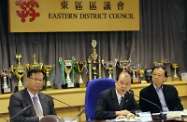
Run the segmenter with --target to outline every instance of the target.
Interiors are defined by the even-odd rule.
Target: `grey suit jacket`
[[[152,84],[147,87],[143,88],[140,92],[140,97],[144,98],[150,101],[155,104],[157,105],[150,104],[149,102],[148,102],[140,98],[139,101],[140,108],[145,112],[146,111],[150,111],[151,113],[155,113],[163,111],[162,110],[161,103],[157,94],[157,93],[154,88],[153,84]],[[180,99],[178,95],[178,92],[174,86],[170,85],[163,84],[163,91],[166,103],[170,111],[174,111],[183,110],[183,107],[181,103]],[[161,111],[160,110],[161,108]]]
[[[115,111],[119,111],[120,109],[120,108],[117,97],[115,87],[111,87],[113,88],[110,88],[100,93],[98,97],[98,101],[97,102],[95,116],[96,114],[96,119],[103,120],[108,119],[112,119],[116,118],[116,116]],[[131,111],[133,114],[134,112],[134,111],[139,109],[139,107],[134,98],[134,96],[131,90],[131,94],[127,94],[126,92],[124,99],[123,109],[125,109]]]
[[[39,122],[39,117],[37,117],[35,112],[33,104],[29,94],[26,88],[24,90],[17,92],[11,95],[9,103],[9,107],[8,107],[10,115],[11,121],[12,122]],[[40,92],[38,94],[41,104],[43,111],[44,116],[47,115],[56,115],[56,113],[54,109],[54,106],[53,99]],[[29,105],[31,105],[31,107],[25,110],[20,114],[16,116],[13,119],[12,117],[20,112]]]

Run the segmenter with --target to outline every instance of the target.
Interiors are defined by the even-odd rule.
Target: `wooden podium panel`
[[[73,107],[70,107],[66,105],[55,100],[54,99],[55,109],[56,111],[58,116],[64,118],[73,118],[84,108],[84,104],[85,94],[86,88],[72,88],[68,89],[59,89],[55,90],[43,91],[42,92],[52,96],[53,97],[72,106]],[[177,89],[182,103],[184,108],[187,109],[187,81],[168,81],[164,83],[174,85]],[[0,94],[0,105],[1,103],[0,113],[2,113],[8,120],[9,118],[8,108],[9,102],[9,98],[11,94]],[[137,96],[138,95],[139,95],[140,90],[145,87],[149,85],[150,84],[133,84],[132,83],[131,88]],[[83,113],[78,119],[79,122],[84,121],[85,121],[85,114]],[[0,117],[0,122],[2,122],[6,120],[2,117]],[[135,98],[138,102],[139,98],[135,96]]]

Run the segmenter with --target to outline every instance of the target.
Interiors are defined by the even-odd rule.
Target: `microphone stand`
[[[62,101],[55,98],[49,95],[45,95],[57,101],[66,105],[70,107],[72,107],[72,106],[64,102],[62,102]]]
[[[1,112],[0,115],[4,118],[6,122],[8,122],[8,118],[7,120],[6,118]]]
[[[26,110],[32,106],[30,105],[29,105],[23,109],[19,112],[10,118],[10,121],[14,118],[18,116],[24,112]]]
[[[161,106],[159,106],[156,104],[146,99],[135,94],[132,94],[137,97],[138,97],[143,100],[155,106],[159,109],[160,113],[159,114],[159,120],[162,120],[166,118],[165,114],[163,114],[163,112],[160,107]],[[154,119],[158,120],[158,119],[155,115],[156,118]],[[131,92],[127,92],[130,94],[131,94]],[[151,115],[153,116],[153,114]],[[155,117],[153,117],[153,118],[154,118]]]
[[[81,110],[70,122],[72,122],[83,113],[85,112],[85,108]]]

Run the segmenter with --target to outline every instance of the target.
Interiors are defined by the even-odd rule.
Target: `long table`
[[[42,92],[52,96],[53,97],[62,101],[72,106],[73,107],[70,107],[55,100],[54,99],[55,108],[57,115],[63,118],[71,118],[75,117],[78,113],[78,112],[84,108],[84,104],[85,94],[86,88],[71,88],[67,89],[59,89],[55,90],[43,91]],[[174,85],[177,89],[178,90],[181,101],[185,109],[186,107],[187,109],[187,81],[168,81],[164,83],[166,84],[170,84]],[[9,119],[8,106],[9,102],[9,98],[11,94],[0,94],[0,105],[1,103],[0,112],[8,119]],[[132,84],[131,87],[135,94],[139,95],[140,90],[145,87],[149,85],[149,83],[145,83],[147,84]],[[85,121],[85,115],[83,114],[77,119],[81,122],[81,121]],[[0,117],[0,122],[5,120],[3,117]],[[138,102],[139,98],[135,96],[135,98]]]

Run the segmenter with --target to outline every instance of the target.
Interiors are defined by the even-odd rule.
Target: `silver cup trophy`
[[[3,80],[2,84],[3,82],[2,87],[2,93],[10,93],[11,91],[11,80],[10,82],[11,76],[11,70],[5,69],[4,70],[3,69],[1,73],[2,75]]]
[[[113,76],[113,70],[116,66],[117,62],[117,59],[113,60],[115,61],[106,61],[102,60],[103,67],[108,71],[109,77],[111,80],[113,78],[112,74]]]

